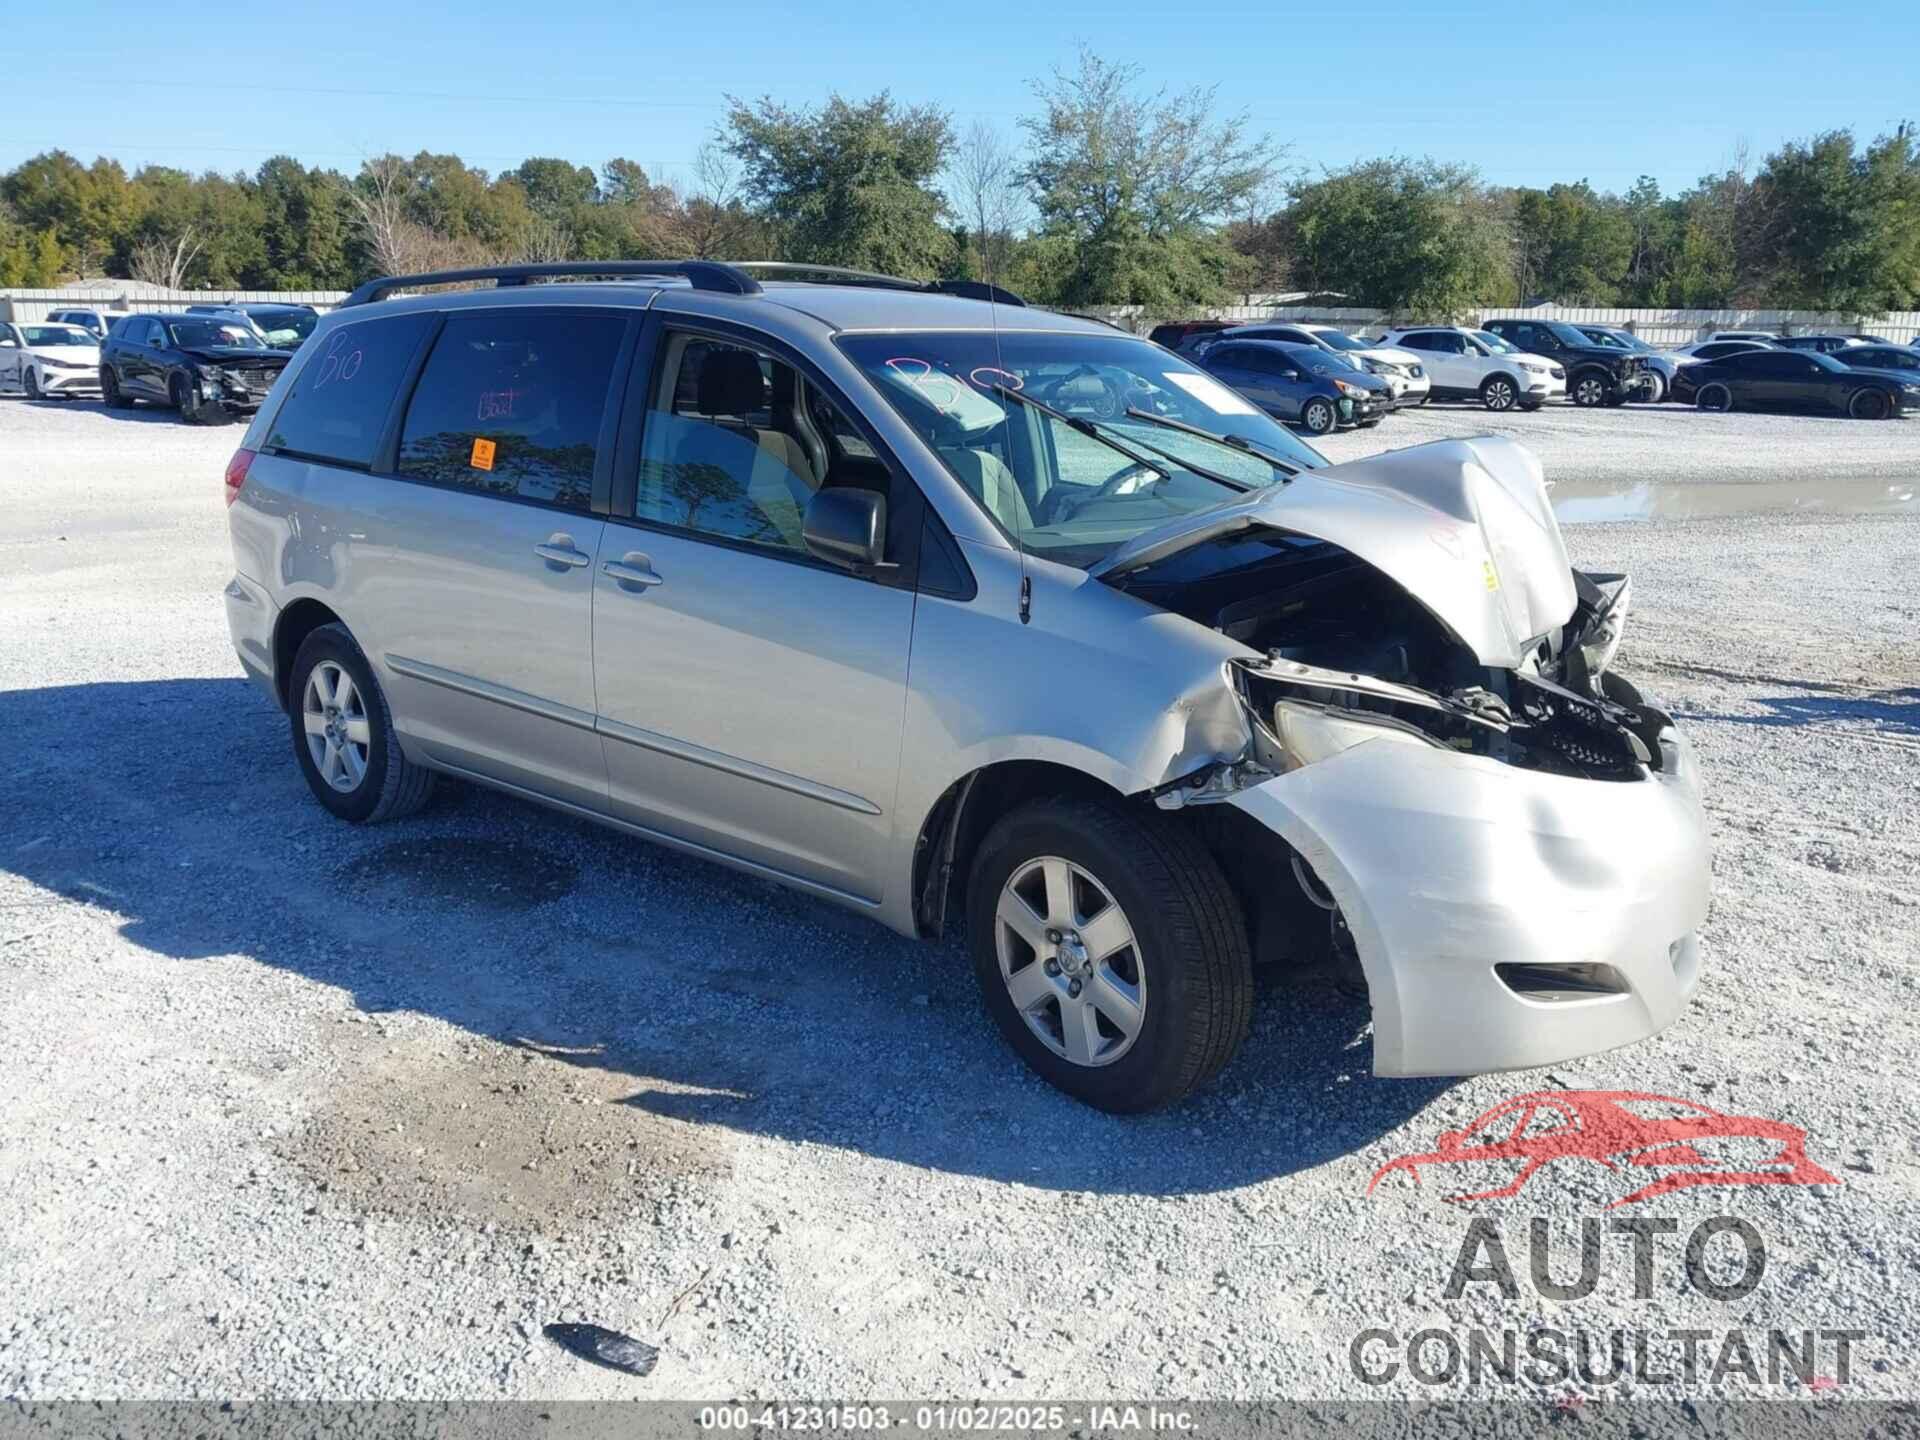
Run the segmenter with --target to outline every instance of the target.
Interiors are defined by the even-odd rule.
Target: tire
[[[1729,387],[1719,382],[1710,382],[1698,388],[1695,398],[1696,409],[1723,413],[1732,411],[1734,407],[1733,398]]]
[[[1894,405],[1886,392],[1869,387],[1855,392],[1849,401],[1847,414],[1852,418],[1866,420],[1885,420],[1894,412]]]
[[[1652,377],[1652,386],[1646,393],[1641,403],[1652,404],[1661,404],[1668,398],[1668,388],[1666,380],[1656,372]]]
[[[337,623],[318,627],[305,638],[294,660],[287,690],[291,739],[297,761],[316,799],[337,818],[357,823],[377,823],[411,814],[424,806],[434,786],[434,773],[407,760],[398,743],[387,702],[366,658],[345,627]],[[334,716],[327,703],[337,695],[340,675],[350,682],[351,692]],[[309,734],[308,707],[321,724],[335,727],[328,733]]]
[[[1115,1113],[1137,1113],[1165,1107],[1207,1083],[1235,1053],[1249,1028],[1253,969],[1244,918],[1221,870],[1195,836],[1154,812],[1141,815],[1105,802],[1052,797],[1028,803],[1000,819],[983,839],[970,869],[967,910],[969,941],[985,1004],[1010,1045],[1044,1080],[1093,1107]],[[1002,915],[1012,915],[1038,943],[1030,946]],[[1119,933],[1127,938],[1103,957],[1096,948]],[[1132,1015],[1132,1031],[1111,1017]],[[1068,943],[1047,940],[1048,934],[1066,934]],[[1078,1020],[1078,1044],[1066,1026]],[[1069,949],[1081,936],[1100,937]],[[1070,922],[1049,932],[1049,920]]]
[[[1337,411],[1332,402],[1319,396],[1307,401],[1301,412],[1300,424],[1308,433],[1318,436],[1326,435],[1336,428],[1338,421]]]
[[[1568,395],[1575,405],[1584,408],[1596,408],[1608,403],[1609,386],[1603,375],[1595,370],[1572,376],[1569,382]]]
[[[203,408],[194,390],[181,375],[175,374],[168,381],[168,393],[170,404],[179,414],[182,421],[188,424],[201,424],[204,419]]]
[[[1487,410],[1502,413],[1512,410],[1518,403],[1519,390],[1514,380],[1505,374],[1496,374],[1487,377],[1482,383],[1479,390],[1481,402]]]
[[[102,366],[100,372],[103,403],[110,408],[132,408],[134,401],[120,390],[116,373],[111,366]]]
[[[46,398],[41,390],[37,374],[33,368],[29,367],[24,372],[23,383],[25,398],[31,401],[38,401]]]

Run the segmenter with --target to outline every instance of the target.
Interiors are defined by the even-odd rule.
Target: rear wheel
[[[1710,382],[1698,388],[1695,404],[1698,409],[1708,411],[1725,412],[1733,410],[1733,398],[1729,387],[1720,382]]]
[[[1518,391],[1513,379],[1503,374],[1497,374],[1486,378],[1480,388],[1480,396],[1483,404],[1488,411],[1503,412],[1513,409],[1518,402]]]
[[[1868,420],[1884,420],[1893,412],[1893,405],[1886,392],[1871,387],[1856,392],[1849,401],[1848,412],[1852,418]]]
[[[1048,1082],[1096,1108],[1125,1114],[1155,1109],[1182,1098],[1210,1080],[1236,1051],[1247,1030],[1252,994],[1251,960],[1243,916],[1215,860],[1190,833],[1154,813],[1142,814],[1102,802],[1055,798],[1031,802],[1002,818],[983,840],[970,870],[967,931],[986,1007],[1015,1051]]]
[[[385,697],[363,653],[343,625],[331,624],[315,628],[299,646],[288,682],[291,735],[297,760],[316,799],[338,818],[361,823],[373,823],[413,813],[425,803],[433,786],[434,773],[409,761],[400,750]]]
[[[1310,434],[1325,435],[1334,429],[1337,423],[1337,413],[1331,401],[1317,397],[1308,401],[1302,410],[1300,423]]]

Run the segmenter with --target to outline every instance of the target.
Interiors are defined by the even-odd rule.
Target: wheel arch
[[[293,661],[305,639],[315,630],[329,624],[344,624],[340,616],[324,602],[310,597],[304,597],[293,601],[281,610],[275,622],[272,644],[273,666],[273,689],[284,711],[291,704],[288,688]]]

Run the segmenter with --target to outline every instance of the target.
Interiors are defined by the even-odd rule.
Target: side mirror
[[[807,550],[818,558],[854,571],[877,569],[883,562],[886,521],[886,498],[876,492],[854,488],[833,488],[817,491],[808,502],[803,518],[802,537]]]
[[[1295,369],[1286,369],[1281,372],[1283,378],[1291,380],[1299,380],[1301,377],[1301,372]]]

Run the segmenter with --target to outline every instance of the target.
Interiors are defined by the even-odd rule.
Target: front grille
[[[249,390],[268,390],[281,373],[276,369],[257,367],[229,369],[226,373]]]

